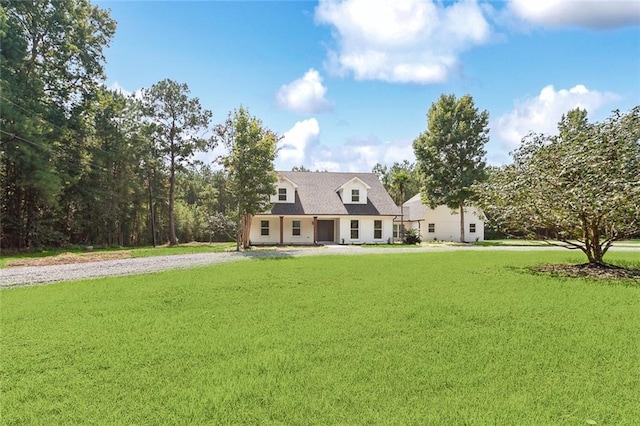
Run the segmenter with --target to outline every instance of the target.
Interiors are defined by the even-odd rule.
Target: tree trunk
[[[238,210],[237,228],[236,233],[236,251],[240,251],[240,248],[242,236],[242,216],[239,208]]]
[[[400,228],[398,233],[398,237],[399,237],[402,239],[404,239],[404,211],[403,204],[401,204],[401,223]]]
[[[603,258],[604,254],[601,247],[599,239],[600,235],[599,234],[598,224],[591,224],[587,229],[588,239],[585,240],[585,244],[590,252],[587,255],[590,264],[604,264]]]
[[[465,242],[465,234],[464,213],[464,203],[462,200],[459,204],[460,222],[460,242]]]
[[[171,155],[170,177],[169,200],[169,221],[170,241],[170,245],[173,246],[179,244],[176,237],[175,226],[174,209],[175,187],[175,160],[174,155]]]
[[[155,216],[154,212],[153,199],[151,181],[151,176],[149,172],[148,179],[148,188],[149,204],[150,218],[150,222],[151,234],[152,244],[155,249],[156,246],[155,222]]]
[[[244,249],[248,249],[250,246],[250,229],[252,220],[252,216],[248,214],[247,214],[243,216],[242,229],[242,244]]]

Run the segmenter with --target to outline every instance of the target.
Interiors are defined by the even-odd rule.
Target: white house
[[[378,177],[372,173],[295,172],[281,171],[278,175],[275,194],[270,198],[274,206],[268,211],[253,217],[250,233],[251,244],[301,244],[334,243],[344,244],[385,243],[393,241],[394,219],[400,215],[400,210],[383,187]]]
[[[421,195],[417,194],[403,204],[404,222],[405,229],[413,228],[418,230],[423,241],[460,241],[460,216],[459,212],[442,205],[432,209],[421,203]],[[484,218],[480,210],[474,207],[468,206],[464,210],[465,241],[469,242],[484,241]],[[400,217],[396,221],[396,228],[400,221]]]

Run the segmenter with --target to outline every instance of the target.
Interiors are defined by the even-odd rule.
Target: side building
[[[376,244],[393,242],[394,219],[399,218],[400,210],[382,185],[377,175],[369,173],[299,172],[289,171],[279,171],[276,192],[271,198],[273,205],[271,210],[254,216],[250,232],[250,240],[252,245],[271,244]]]
[[[460,214],[444,205],[439,206],[433,209],[421,203],[421,195],[417,194],[403,204],[404,220],[405,229],[413,228],[418,230],[423,241],[460,241]],[[474,207],[465,207],[464,221],[465,231],[465,241],[469,242],[484,241],[484,218],[480,210]],[[400,222],[400,217],[396,221],[396,230]]]

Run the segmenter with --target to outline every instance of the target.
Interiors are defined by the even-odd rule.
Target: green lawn
[[[363,247],[370,248],[397,248],[401,249],[406,248],[421,248],[420,244],[412,244],[396,243],[392,244],[382,243],[380,244],[364,244],[360,245]]]
[[[551,241],[539,240],[517,239],[497,239],[495,240],[486,240],[473,243],[474,245],[479,246],[549,246],[549,242],[559,244],[563,244],[559,241]],[[633,246],[640,244],[640,240],[620,240],[614,242],[613,245],[614,247],[619,246]]]
[[[583,262],[575,252],[471,252],[409,253],[258,260],[147,275],[3,290],[0,294],[2,335],[0,371],[2,424],[450,424],[572,424],[637,424],[640,414],[640,284],[616,284],[583,279],[564,279],[529,273],[525,267],[551,261]],[[638,264],[637,253],[610,253],[607,260]]]

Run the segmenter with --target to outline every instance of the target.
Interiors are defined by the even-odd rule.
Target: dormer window
[[[371,189],[369,185],[358,177],[354,177],[335,189],[344,204],[367,204],[368,196],[367,191]]]
[[[294,182],[284,176],[280,176],[277,182],[274,187],[273,193],[270,195],[269,200],[270,203],[288,203],[293,204],[295,201],[295,196],[298,185]]]

